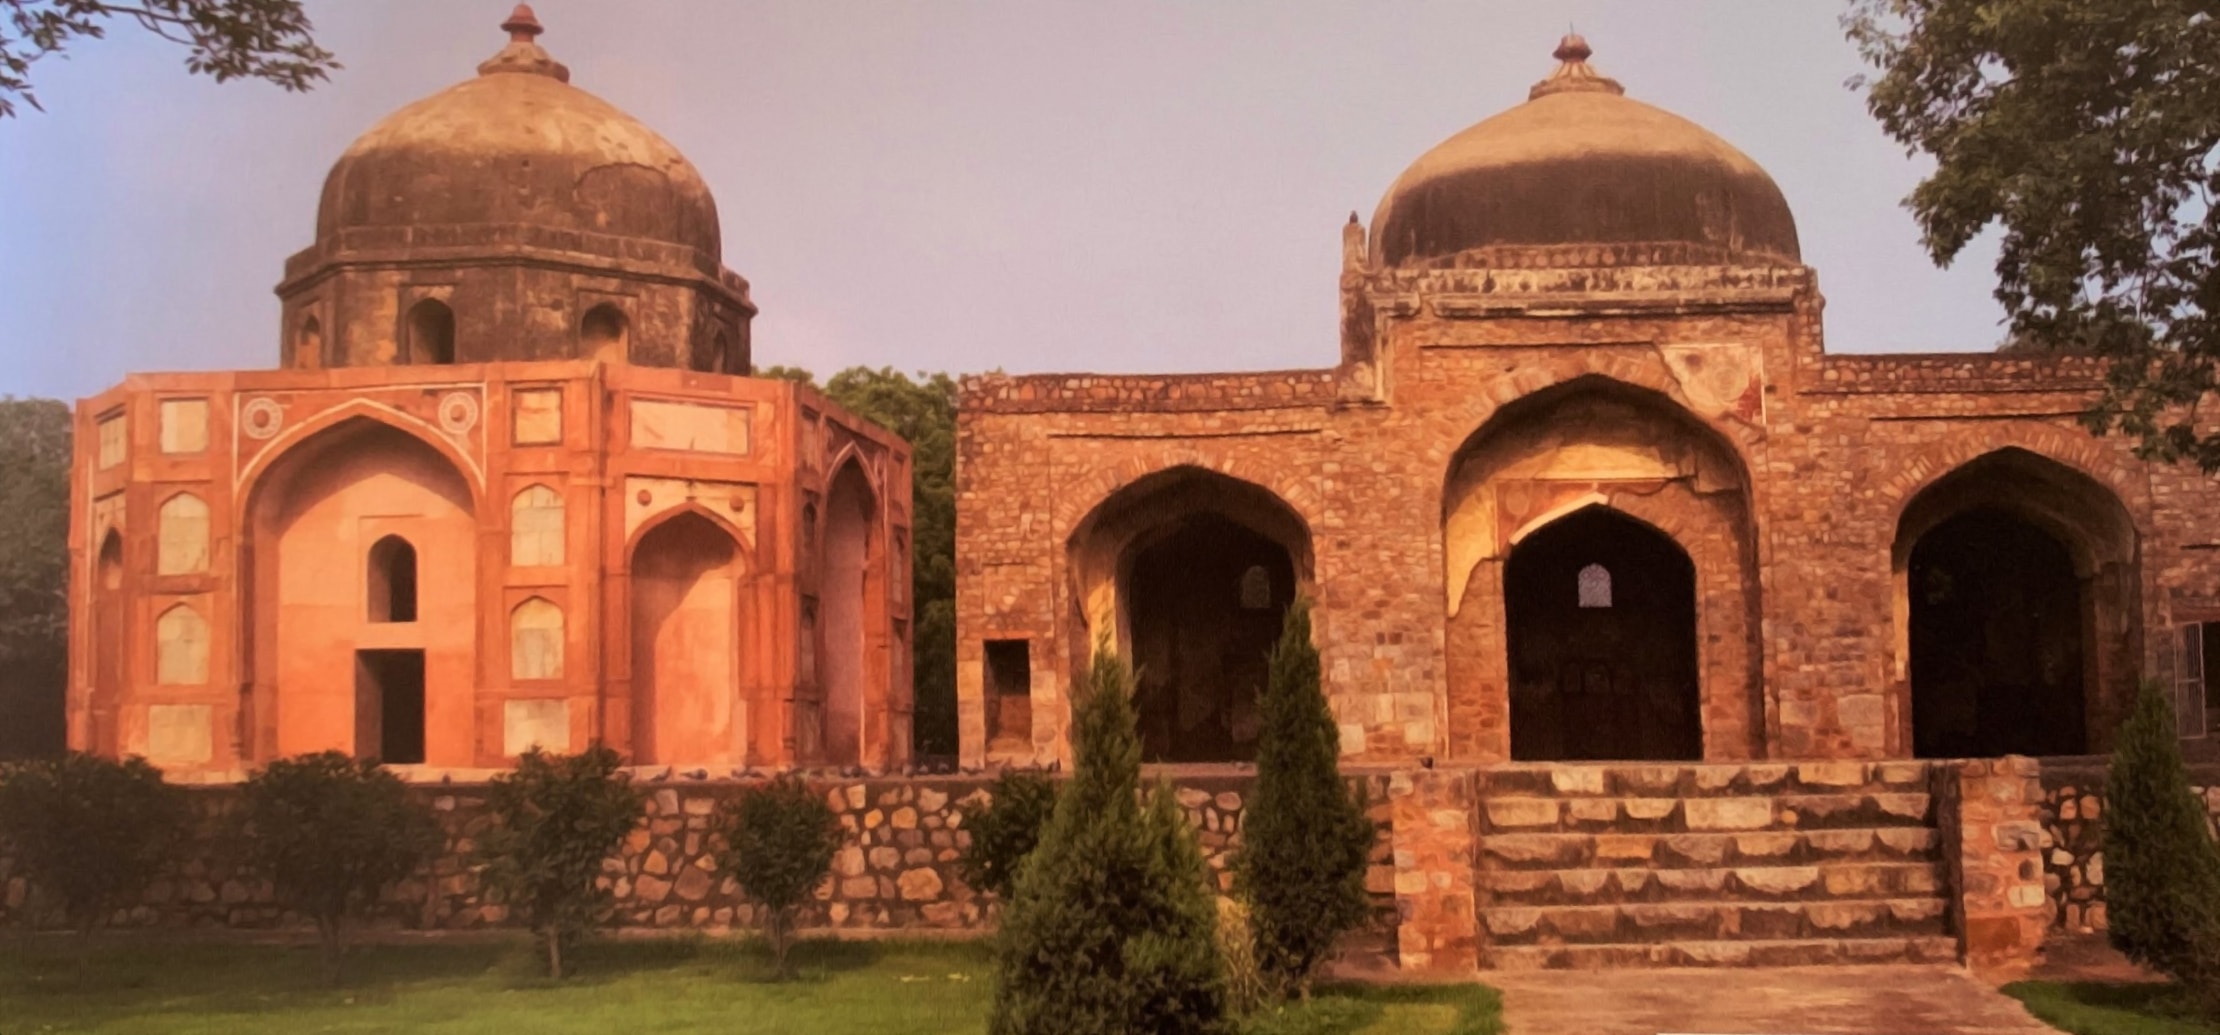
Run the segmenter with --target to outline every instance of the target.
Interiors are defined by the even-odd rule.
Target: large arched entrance
[[[1939,479],[1908,503],[1900,520],[1894,554],[1898,593],[1898,671],[1904,685],[1909,742],[1917,757],[2078,754],[2105,747],[2095,733],[2111,725],[2133,677],[2138,593],[2134,573],[2135,531],[2118,498],[2083,474],[2027,451],[2008,449],[1977,459]]]
[[[1504,574],[1510,677],[1512,758],[1519,760],[1649,759],[1694,760],[1702,755],[1696,634],[1695,572],[1688,555],[1658,530],[1603,507],[1590,507],[1555,521],[1524,538],[1511,552]]]
[[[1290,507],[1267,489],[1201,468],[1179,467],[1145,476],[1113,495],[1083,521],[1070,540],[1073,578],[1084,621],[1070,646],[1076,681],[1101,632],[1135,667],[1138,722],[1145,762],[1227,762],[1253,759],[1259,730],[1257,703],[1284,617],[1308,572],[1309,529]]]
[[[731,535],[700,513],[686,511],[646,531],[635,545],[630,570],[633,759],[639,764],[668,763],[730,764],[743,760],[744,731],[738,728],[738,551]]]
[[[868,590],[877,506],[871,486],[858,463],[848,462],[832,480],[825,501],[823,544],[820,554],[818,639],[821,646],[818,669],[822,686],[820,763],[853,766],[863,760],[866,687],[872,668],[867,650]]]
[[[478,673],[474,497],[456,465],[423,440],[379,421],[359,417],[328,428],[288,448],[254,485],[243,563],[251,593],[250,651],[255,758],[334,749],[390,762],[466,766],[479,764],[475,720]]]
[[[1748,759],[1766,753],[1767,717],[1757,642],[1759,582],[1745,466],[1733,442],[1670,398],[1650,390],[1591,374],[1504,404],[1453,457],[1444,488],[1442,544],[1446,582],[1447,750],[1450,757],[1485,762],[1519,759]]]

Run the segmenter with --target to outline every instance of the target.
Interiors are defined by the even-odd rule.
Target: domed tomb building
[[[1752,159],[1700,125],[1636,100],[1591,65],[1586,42],[1568,36],[1526,102],[1469,127],[1417,158],[1388,189],[1366,229],[1353,214],[1344,232],[1339,363],[1324,369],[1232,374],[983,376],[964,385],[959,480],[959,682],[964,757],[969,763],[1063,757],[1072,691],[1099,643],[1137,667],[1144,756],[1173,763],[1253,759],[1266,661],[1290,602],[1308,596],[1345,762],[1467,767],[1516,762],[1955,758],[2104,752],[2143,677],[2175,688],[2189,735],[2203,737],[2208,623],[2220,617],[2220,490],[2192,468],[2139,462],[2125,438],[2092,438],[2077,421],[2099,391],[2102,365],[2086,358],[1998,354],[1832,355],[1823,348],[1822,297],[1782,191]]]
[[[910,754],[909,453],[906,444],[805,386],[751,377],[749,284],[722,264],[717,205],[697,169],[656,132],[585,90],[535,41],[542,29],[524,6],[505,25],[511,40],[470,79],[401,109],[365,133],[333,165],[321,195],[314,242],[285,263],[278,370],[136,375],[79,405],[72,536],[70,742],[77,749],[147,756],[170,772],[218,779],[280,756],[327,749],[445,770],[501,766],[532,746],[573,751],[600,740],[640,763],[691,769],[803,766],[898,767]]]

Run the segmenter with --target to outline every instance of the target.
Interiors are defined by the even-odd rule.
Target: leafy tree
[[[622,760],[615,751],[599,744],[575,755],[546,754],[536,747],[519,758],[516,770],[491,781],[487,800],[493,823],[480,840],[487,885],[497,890],[544,944],[550,978],[563,977],[562,950],[597,924],[610,893],[596,882],[603,862],[642,817],[643,799],[619,770]]]
[[[373,760],[355,760],[340,752],[328,751],[273,761],[249,777],[243,788],[244,841],[255,868],[270,879],[279,898],[314,921],[321,944],[326,981],[338,984],[347,927],[388,888],[421,866],[442,845],[442,832],[427,808],[409,798],[404,782]]]
[[[1020,864],[1033,852],[1054,810],[1058,795],[1057,781],[1042,772],[1008,769],[991,785],[986,803],[962,805],[963,828],[969,839],[957,863],[963,880],[974,889],[1008,900]]]
[[[1075,770],[1036,849],[1018,872],[998,943],[997,980],[989,1030],[994,1035],[1181,1035],[1227,1031],[1225,977],[1216,939],[1216,910],[1209,876],[1195,838],[1169,787],[1160,784],[1142,795],[1131,672],[1107,647],[1100,647],[1073,726]]]
[[[182,790],[164,782],[160,770],[137,756],[120,761],[74,751],[57,759],[19,762],[0,770],[0,837],[32,883],[57,900],[65,918],[88,943],[92,934],[113,912],[135,902],[166,863],[185,832],[189,814]]]
[[[2220,1017],[2220,852],[2210,832],[2202,802],[2191,789],[2177,737],[2173,703],[2160,685],[2146,682],[2126,723],[2122,726],[2106,783],[2103,843],[2106,877],[2106,908],[2109,940],[2130,958],[2177,979]]]
[[[2132,434],[2146,457],[2195,460],[2208,472],[2220,469],[2220,432],[2199,428],[2199,406],[2214,392],[2220,349],[2220,206],[2220,118],[2220,18],[2207,0],[1855,0],[1843,20],[1847,33],[1879,75],[1856,80],[1885,131],[1909,150],[1933,156],[1937,167],[1907,198],[1934,261],[1947,265],[1982,230],[2002,227],[1996,296],[2010,315],[2009,343],[2109,356],[2110,373],[2101,399],[2085,419],[2093,431]]]
[[[954,486],[957,384],[947,373],[919,373],[914,380],[890,368],[851,367],[834,375],[822,388],[833,400],[904,438],[912,448],[913,667],[915,695],[915,749],[921,755],[955,755],[958,749],[955,679],[955,503]],[[758,375],[815,385],[813,375],[801,368],[774,366],[759,370]]]
[[[796,908],[823,883],[842,840],[842,829],[832,809],[797,776],[789,775],[743,790],[727,810],[725,824],[729,850],[721,857],[721,869],[764,909],[764,930],[772,948],[778,977],[783,980],[791,974],[788,959]]]
[[[186,67],[190,73],[211,75],[218,83],[240,78],[263,79],[291,92],[307,91],[340,67],[333,55],[315,44],[300,0],[139,0],[130,3],[107,0],[0,0],[0,110],[0,119],[15,114],[16,99],[42,111],[30,84],[31,65],[42,58],[65,52],[77,39],[104,39],[111,23],[130,22],[162,39],[187,47]]]
[[[64,690],[67,662],[67,548],[72,427],[69,408],[57,400],[0,398],[0,448],[9,459],[0,465],[0,758],[59,755],[63,747]]]
[[[1311,976],[1341,934],[1364,920],[1367,903],[1362,881],[1376,833],[1361,796],[1353,793],[1338,771],[1339,735],[1321,688],[1320,657],[1312,641],[1309,601],[1299,600],[1288,610],[1260,703],[1262,725],[1258,747],[1257,780],[1245,818],[1235,872],[1240,891],[1249,904],[1257,964],[1274,994],[1308,996]]]

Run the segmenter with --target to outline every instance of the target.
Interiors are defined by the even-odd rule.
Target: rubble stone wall
[[[2044,830],[2044,881],[2049,898],[2056,911],[2055,924],[2063,931],[2088,933],[2106,930],[2103,834],[2105,768],[2101,766],[2045,766],[2040,814]],[[2192,788],[2203,800],[2215,835],[2220,837],[2220,765],[2198,765],[2191,768]]]

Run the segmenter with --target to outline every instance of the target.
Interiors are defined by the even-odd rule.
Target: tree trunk
[[[546,933],[549,975],[551,979],[560,981],[563,977],[563,968],[561,954],[561,931],[551,927]]]
[[[787,911],[783,909],[771,910],[769,924],[775,967],[775,977],[782,982],[789,977],[788,960],[788,918]]]
[[[93,945],[93,938],[99,922],[100,910],[96,908],[88,911],[77,919],[79,942],[77,948],[77,976],[80,986],[86,982]]]
[[[316,923],[320,944],[323,975],[327,985],[336,987],[341,982],[341,956],[342,952],[341,937],[338,920],[329,916],[317,916]]]

